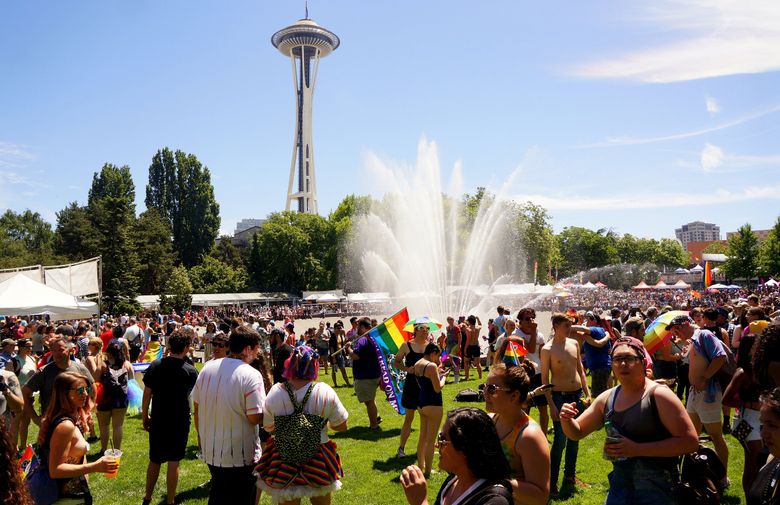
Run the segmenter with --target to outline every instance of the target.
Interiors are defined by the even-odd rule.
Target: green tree
[[[56,213],[57,219],[54,241],[55,252],[66,257],[71,261],[82,261],[99,255],[99,238],[93,225],[88,208],[80,205],[74,201],[60,211]]]
[[[190,269],[189,274],[194,292],[201,293],[230,293],[241,292],[245,290],[249,279],[246,270],[242,265],[237,268],[210,256],[205,258],[202,263]]]
[[[119,167],[106,163],[100,171],[94,174],[87,205],[90,217],[98,239],[98,247],[102,256],[102,273],[103,303],[108,310],[113,312],[130,310],[137,306],[136,298],[138,294],[138,262],[137,245],[133,239],[135,220],[135,189],[129,167]]]
[[[602,229],[595,231],[579,227],[565,227],[558,236],[558,245],[561,256],[561,276],[568,276],[580,271],[615,263],[619,261],[616,235],[610,230]]]
[[[759,247],[759,255],[758,260],[759,270],[761,274],[775,277],[780,275],[780,217],[778,217],[775,224]]]
[[[534,262],[538,262],[538,279],[540,283],[547,283],[552,280],[548,278],[548,274],[552,269],[553,261],[557,253],[558,244],[555,237],[547,210],[543,207],[527,201],[518,208],[517,217],[519,228],[519,241],[526,258],[526,272],[528,272],[528,279],[532,280]]]
[[[335,239],[334,244],[337,259],[334,277],[342,288],[349,290],[355,290],[359,286],[355,274],[358,270],[352,263],[353,259],[348,250],[352,241],[353,225],[353,220],[360,216],[367,215],[372,210],[373,200],[368,196],[358,196],[351,194],[345,197],[328,217],[328,221],[333,228]],[[255,257],[255,264],[259,263]],[[253,261],[250,256],[250,263]]]
[[[219,206],[215,199],[209,168],[203,166],[195,155],[185,153],[179,150],[174,153],[166,147],[155,154],[149,169],[149,180],[146,190],[146,208],[156,208],[168,221],[172,231],[174,248],[180,260],[186,267],[190,268],[199,263],[212,249],[220,227]]]
[[[702,252],[706,254],[727,254],[728,250],[728,245],[722,241],[715,241],[704,248]]]
[[[141,294],[159,294],[163,287],[174,266],[175,258],[172,245],[171,231],[168,222],[159,213],[156,209],[148,209],[140,215],[136,223],[134,236],[139,257],[139,268],[138,272],[139,284]]]
[[[680,267],[687,266],[690,258],[688,252],[684,250],[682,246],[677,240],[665,238],[658,242],[656,252],[651,261],[657,265],[671,267]]]
[[[238,249],[232,242],[232,236],[225,235],[220,237],[219,241],[215,248],[211,252],[210,256],[236,269],[246,268],[244,254],[241,253],[247,248]]]
[[[0,267],[6,267],[11,268],[35,264],[48,264],[60,259],[54,256],[54,236],[51,225],[42,218],[39,213],[28,210],[21,213],[8,210],[0,216]]]
[[[160,293],[159,303],[160,309],[163,313],[169,313],[175,309],[179,314],[191,308],[193,287],[190,281],[187,270],[182,266],[175,266],[166,280],[164,288],[164,293]]]
[[[272,213],[253,240],[249,263],[253,284],[263,291],[291,291],[298,292],[311,289],[332,289],[336,282],[336,254],[334,229],[329,221],[317,215],[288,212]]]
[[[745,224],[729,239],[728,244],[727,260],[724,265],[724,270],[728,278],[733,279],[744,279],[749,282],[756,276],[758,264],[758,240],[756,236],[753,232],[750,224]]]

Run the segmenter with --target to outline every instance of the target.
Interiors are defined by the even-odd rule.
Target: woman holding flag
[[[406,372],[406,379],[403,386],[401,405],[406,409],[404,422],[401,430],[399,446],[396,457],[405,457],[404,448],[410,434],[416,411],[418,407],[418,400],[420,392],[418,381],[413,379],[415,363],[424,357],[424,353],[429,340],[429,327],[427,323],[419,323],[414,326],[414,334],[413,339],[404,343],[395,356],[394,363],[397,370]],[[420,431],[420,439],[422,439],[422,431]]]

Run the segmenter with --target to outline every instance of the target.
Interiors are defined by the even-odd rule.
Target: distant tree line
[[[388,213],[388,205],[367,196],[347,195],[327,217],[293,212],[272,213],[246,247],[236,247],[229,236],[217,238],[220,225],[219,206],[214,196],[210,170],[193,155],[164,148],[153,155],[145,191],[146,209],[137,216],[135,204],[136,190],[128,167],[107,163],[94,174],[84,206],[75,201],[56,213],[55,227],[31,210],[19,213],[9,210],[0,216],[0,269],[37,264],[52,265],[102,256],[103,306],[111,312],[136,311],[138,294],[162,295],[163,309],[188,307],[192,293],[267,291],[297,292],[338,288],[363,289],[356,277],[360,270],[355,251],[350,251],[354,220],[370,212]],[[537,281],[544,284],[593,268],[629,264],[641,265],[646,272],[690,265],[689,255],[676,240],[639,238],[629,234],[620,235],[609,229],[566,228],[554,234],[548,210],[532,203],[501,202],[505,225],[501,239],[510,241],[512,251],[495,270],[512,272],[515,282],[532,282],[536,264]],[[724,267],[728,278],[743,279],[780,274],[780,217],[767,238],[760,245],[749,224],[745,224],[722,251],[730,257]],[[445,212],[458,212],[459,240],[467,240],[482,204],[492,202],[495,197],[480,186],[473,194],[465,194],[457,201],[443,195]]]

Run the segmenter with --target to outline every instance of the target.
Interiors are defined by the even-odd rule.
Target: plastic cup
[[[119,470],[119,466],[123,452],[118,449],[107,449],[104,453],[105,457],[113,458],[117,464],[117,468],[112,472],[108,472],[104,475],[108,478],[115,478],[117,475]]]

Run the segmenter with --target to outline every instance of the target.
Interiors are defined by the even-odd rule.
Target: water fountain
[[[352,238],[347,248],[351,261],[360,271],[362,289],[368,291],[387,291],[396,299],[398,307],[406,305],[412,317],[427,314],[441,320],[448,315],[475,314],[481,316],[486,329],[486,316],[493,317],[497,303],[504,303],[507,297],[550,290],[531,284],[511,283],[526,276],[526,262],[519,245],[518,228],[512,220],[507,194],[520,170],[519,166],[494,194],[482,198],[475,213],[463,213],[461,198],[463,187],[460,163],[455,163],[446,192],[443,183],[436,144],[423,138],[419,143],[416,163],[414,168],[382,160],[374,154],[367,155],[367,167],[373,176],[379,198],[369,214],[355,218]]]

